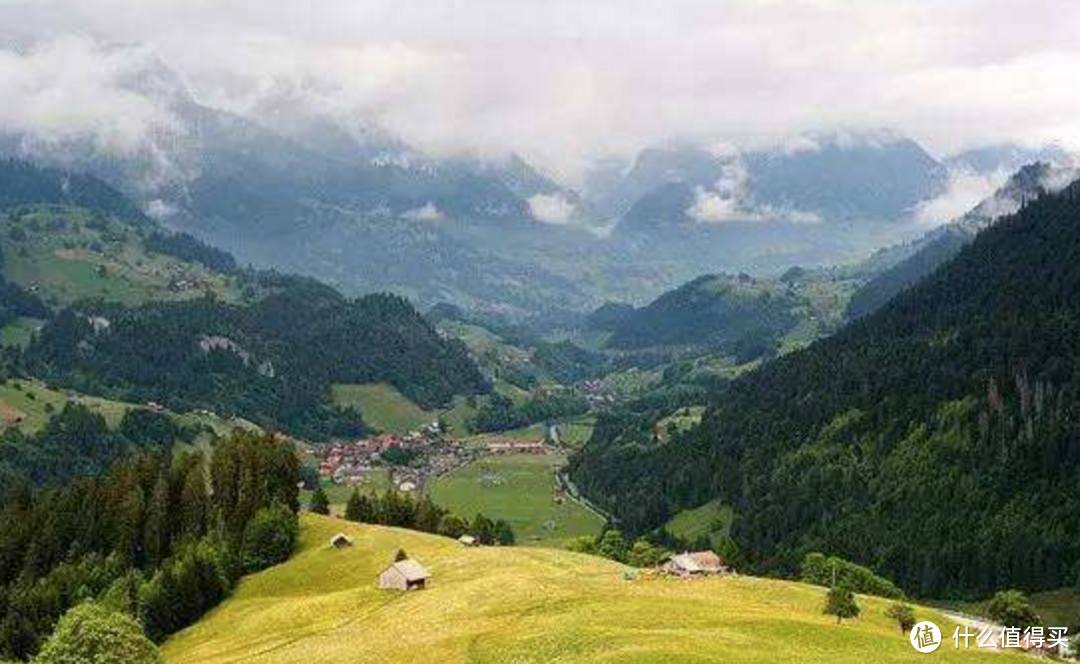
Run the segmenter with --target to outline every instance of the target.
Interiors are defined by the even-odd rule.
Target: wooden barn
[[[379,575],[378,583],[380,589],[385,589],[405,591],[423,589],[431,575],[419,562],[410,559],[406,559],[392,564]]]

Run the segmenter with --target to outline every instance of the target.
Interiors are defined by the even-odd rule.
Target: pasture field
[[[84,404],[91,410],[104,416],[110,426],[118,425],[124,414],[135,405],[86,395],[70,395],[50,389],[38,380],[12,379],[0,385],[0,428],[15,426],[28,433],[36,432],[44,426],[52,413],[59,412],[68,401]]]
[[[402,434],[433,422],[439,418],[439,413],[425,410],[403,395],[391,385],[381,383],[377,384],[336,384],[331,387],[333,402],[340,407],[352,407],[359,411],[368,425],[383,432]]]
[[[22,240],[6,239],[4,243],[4,275],[13,282],[36,290],[46,300],[66,304],[82,299],[96,298],[133,305],[153,300],[171,300],[198,297],[209,291],[226,300],[235,301],[240,296],[234,279],[214,272],[202,266],[147,251],[137,231],[129,226],[113,223],[106,229],[92,227],[88,213],[78,208],[43,207],[24,216],[19,223],[26,235]],[[190,285],[182,289],[172,287],[181,281]]]
[[[290,561],[243,580],[232,597],[198,623],[166,641],[162,651],[166,664],[519,664],[747,664],[789,662],[804,664],[896,664],[928,661],[884,614],[889,601],[858,596],[862,616],[839,625],[821,612],[826,589],[803,584],[738,576],[688,581],[629,574],[627,568],[607,560],[564,551],[535,548],[463,548],[451,539],[404,530],[360,525],[306,514],[302,519],[301,548]],[[400,548],[433,573],[427,589],[406,594],[376,589],[376,577]],[[929,658],[936,662],[1025,662],[1026,657],[977,649],[955,650],[949,639]],[[933,620],[949,636],[956,624],[932,609],[916,607],[916,618]],[[341,551],[329,547],[328,539],[340,531],[352,537],[355,545]]]
[[[565,462],[565,457],[554,455],[507,455],[484,457],[437,479],[429,489],[432,499],[455,514],[467,518],[479,513],[508,521],[513,528],[519,544],[557,546],[574,537],[597,534],[602,526],[602,519],[568,497],[558,504],[554,494],[554,469]]]

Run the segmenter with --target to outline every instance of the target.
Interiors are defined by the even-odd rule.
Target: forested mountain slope
[[[317,439],[362,431],[361,414],[331,406],[331,383],[387,382],[425,407],[445,404],[455,395],[486,390],[486,382],[461,343],[443,338],[404,298],[376,294],[353,300],[314,280],[239,267],[231,255],[182,233],[169,232],[144,215],[122,195],[95,178],[12,162],[0,163],[0,328],[22,316],[44,326],[24,351],[10,350],[18,370],[69,389],[136,402],[156,401],[176,410],[209,409],[253,420],[261,425]]]
[[[138,307],[86,302],[65,309],[43,329],[25,353],[28,367],[35,374],[82,391],[106,394],[137,401],[155,400],[176,409],[205,408],[240,415],[265,426],[315,438],[357,432],[362,424],[358,416],[329,408],[329,388],[332,383],[388,382],[421,405],[432,406],[447,403],[453,395],[485,390],[485,382],[462,343],[441,338],[432,326],[403,299],[388,295],[370,295],[352,301],[323,285],[297,278],[279,278],[263,287],[277,291],[248,306],[233,305],[210,298],[177,302],[153,302]]]
[[[911,592],[940,595],[982,592],[1007,585],[1035,589],[1075,583],[1080,559],[1080,492],[1077,481],[1080,458],[1080,345],[1080,185],[1074,184],[1059,194],[1041,197],[982,233],[952,261],[878,311],[803,351],[776,361],[732,384],[694,432],[659,447],[630,420],[602,420],[592,441],[572,463],[572,476],[590,497],[615,513],[631,531],[653,528],[677,510],[720,498],[737,511],[733,534],[751,565],[761,570],[789,570],[807,550],[833,551],[879,568]]]

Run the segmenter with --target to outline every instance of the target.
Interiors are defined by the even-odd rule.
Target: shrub
[[[144,634],[138,622],[129,616],[112,611],[93,603],[84,603],[68,611],[63,617],[35,660],[36,664],[160,664],[162,660],[155,646]]]
[[[295,547],[298,536],[298,523],[295,515],[287,508],[279,504],[259,510],[244,529],[241,559],[244,570],[250,573],[262,570],[287,560]]]
[[[668,552],[662,548],[655,546],[646,540],[642,539],[638,539],[631,547],[627,557],[627,562],[631,565],[638,568],[653,567],[664,561],[668,554]]]
[[[992,599],[986,604],[985,615],[998,624],[1008,627],[1019,627],[1024,628],[1039,624],[1040,618],[1026,595],[1017,589],[997,592]]]
[[[867,568],[835,556],[826,556],[820,553],[810,553],[804,557],[801,567],[801,578],[804,582],[827,587],[843,585],[858,593],[878,596],[893,599],[903,599],[904,593],[890,581],[876,574]]]
[[[916,623],[913,608],[909,605],[901,603],[893,603],[885,612],[886,617],[896,621],[901,632],[905,633],[909,632]]]

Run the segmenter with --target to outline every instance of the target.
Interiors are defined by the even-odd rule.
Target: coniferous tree
[[[309,511],[316,514],[329,516],[330,512],[330,506],[329,499],[324,489],[320,486],[315,489],[310,499],[309,506]]]

